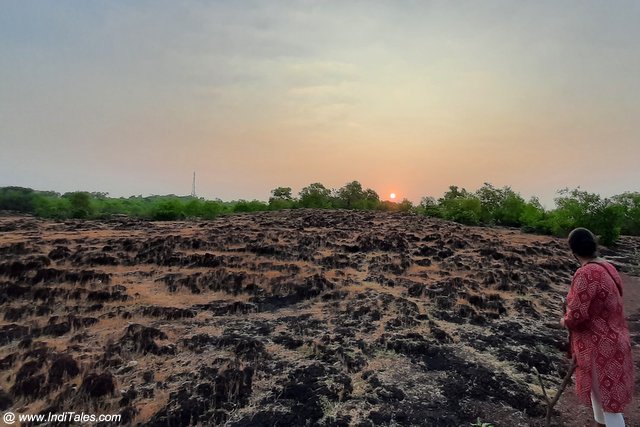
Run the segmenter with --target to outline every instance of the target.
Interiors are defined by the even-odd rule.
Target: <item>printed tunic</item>
[[[604,411],[616,413],[623,412],[624,408],[632,399],[634,384],[634,373],[629,332],[624,315],[622,293],[622,281],[614,266],[606,262],[590,262],[579,268],[574,275],[571,287],[567,297],[567,310],[564,318],[566,327],[571,331],[571,345],[572,353],[577,360],[576,379],[576,392],[581,401],[590,405],[592,386],[595,395],[599,395]]]

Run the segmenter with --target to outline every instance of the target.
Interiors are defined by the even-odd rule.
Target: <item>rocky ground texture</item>
[[[24,413],[55,412],[120,413],[124,424],[155,426],[217,425],[236,426],[366,426],[389,425],[467,426],[479,419],[500,426],[540,425],[546,409],[532,368],[536,367],[550,387],[558,386],[568,367],[566,333],[555,326],[576,265],[563,240],[506,229],[470,227],[413,215],[373,212],[298,210],[222,217],[212,221],[182,222],[146,222],[129,219],[53,222],[26,217],[0,216],[0,409]],[[640,240],[624,236],[617,247],[602,251],[623,271],[637,275]],[[640,343],[640,309],[627,307],[636,353]],[[558,425],[575,425],[576,415],[558,411],[554,418]]]

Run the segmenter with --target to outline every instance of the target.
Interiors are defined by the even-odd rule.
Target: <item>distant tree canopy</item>
[[[335,202],[335,207],[339,208],[369,210],[377,208],[380,202],[378,194],[374,191],[370,189],[364,190],[358,181],[352,181],[336,191]]]
[[[628,235],[640,235],[640,193],[637,192],[633,193],[628,192],[611,198],[612,203],[621,207],[622,216],[621,227],[621,233]]]
[[[443,218],[470,225],[494,225],[520,227],[523,231],[560,236],[567,236],[570,231],[577,227],[585,227],[597,234],[603,244],[608,245],[616,241],[621,234],[640,235],[640,193],[626,193],[610,198],[602,198],[598,195],[577,189],[562,189],[555,200],[556,208],[546,211],[535,196],[527,201],[509,187],[497,188],[486,182],[482,187],[473,193],[453,185],[437,202],[431,197],[425,197],[415,210],[424,215]]]
[[[14,187],[4,187],[0,189],[0,209],[28,213],[35,213],[36,207],[36,192],[30,188]]]
[[[611,199],[602,199],[599,195],[576,189],[572,190],[564,189],[559,192],[560,196],[555,199],[557,209],[551,213],[550,230],[555,235],[565,235],[573,229],[576,224],[588,228],[600,237],[601,241],[606,244],[612,243],[619,237],[625,215],[625,205],[617,204]]]
[[[181,220],[193,218],[211,219],[224,214],[303,208],[377,210],[418,214],[450,220],[469,225],[518,227],[527,232],[565,236],[575,227],[587,227],[599,236],[602,243],[608,245],[616,241],[621,234],[640,235],[640,192],[628,192],[608,198],[578,189],[559,190],[555,209],[546,210],[535,196],[527,201],[509,187],[497,188],[487,182],[474,192],[453,185],[437,200],[433,197],[424,197],[416,207],[407,198],[398,203],[382,200],[374,190],[365,188],[357,181],[353,181],[334,191],[317,182],[304,187],[295,198],[291,187],[278,187],[272,190],[268,202],[256,200],[241,200],[228,202],[176,195],[120,198],[110,198],[107,193],[73,192],[62,194],[19,187],[0,187],[0,210],[26,213],[46,218],[63,219],[71,218],[88,219],[106,218],[118,214],[152,220]]]
[[[292,189],[289,187],[279,187],[271,190],[271,196],[269,199],[269,209],[274,210],[291,209],[295,207],[295,203],[294,199],[292,195]]]
[[[308,208],[332,208],[331,190],[326,188],[325,186],[320,183],[313,183],[302,189],[299,194],[299,203],[301,207]]]
[[[92,194],[85,192],[73,192],[71,193],[65,193],[62,197],[68,200],[70,204],[72,212],[71,211],[71,216],[75,218],[87,218],[91,216],[93,209],[91,202]]]

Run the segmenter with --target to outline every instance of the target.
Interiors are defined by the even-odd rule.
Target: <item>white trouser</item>
[[[592,390],[591,395],[592,404],[594,416],[595,421],[608,427],[625,427],[625,422],[623,417],[623,413],[618,413],[604,412],[599,399]]]
[[[599,389],[599,384],[595,361],[592,361],[592,379],[591,396],[594,418],[597,423],[603,424],[607,427],[625,427],[625,421],[624,423],[623,413],[617,413],[605,412],[602,407]]]

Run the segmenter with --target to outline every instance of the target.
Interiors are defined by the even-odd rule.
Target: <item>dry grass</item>
[[[155,390],[153,398],[145,399],[138,402],[135,406],[138,411],[137,415],[134,419],[134,424],[148,421],[150,418],[165,407],[169,400],[170,391],[166,390]]]

